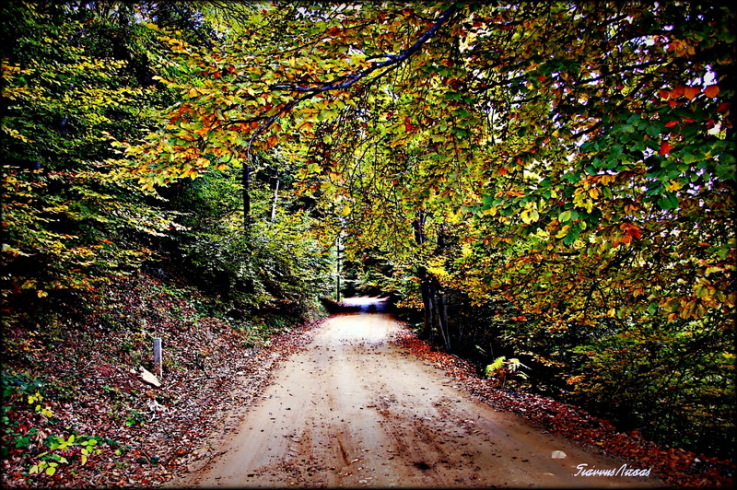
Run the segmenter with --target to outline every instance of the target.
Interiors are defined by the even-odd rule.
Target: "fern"
[[[502,387],[506,384],[506,379],[510,376],[515,376],[527,381],[528,375],[520,370],[522,369],[520,368],[531,369],[516,358],[507,359],[505,355],[495,358],[494,362],[486,366],[484,373],[487,378],[498,378],[501,382]]]

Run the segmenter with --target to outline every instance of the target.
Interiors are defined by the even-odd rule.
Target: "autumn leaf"
[[[640,239],[642,235],[642,232],[639,226],[633,223],[622,223],[619,228],[626,233],[625,234],[629,235],[635,238]]]
[[[705,88],[704,92],[706,96],[710,98],[714,98],[718,96],[720,92],[720,89],[718,85],[710,85]]]
[[[687,99],[692,100],[700,93],[700,88],[698,87],[688,87],[684,89],[684,94],[683,94]]]
[[[669,99],[675,99],[679,98],[683,95],[685,91],[685,87],[681,86],[678,86],[671,90],[669,94]]]

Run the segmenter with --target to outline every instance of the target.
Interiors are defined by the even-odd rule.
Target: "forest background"
[[[54,406],[74,398],[80,382],[69,375],[47,380],[34,367],[41,355],[57,361],[69,339],[122,338],[115,363],[140,363],[157,328],[150,312],[155,298],[187,299],[192,315],[176,317],[196,331],[201,322],[218,319],[247,347],[266,344],[273,333],[324,314],[323,300],[353,294],[389,294],[426,340],[477,363],[505,389],[527,390],[572,402],[658,442],[734,459],[735,267],[734,10],[719,2],[138,2],[13,3],[2,5],[2,176],[3,458],[17,448],[32,453],[37,474],[59,465],[42,451],[70,437],[54,424]],[[193,367],[208,354],[186,353]],[[18,423],[23,412],[36,422]],[[132,311],[130,295],[141,295]]]

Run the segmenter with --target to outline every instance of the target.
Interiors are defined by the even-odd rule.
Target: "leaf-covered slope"
[[[151,486],[160,484],[195,461],[214,455],[218,450],[218,430],[257,394],[275,362],[303,343],[312,324],[288,326],[284,333],[265,324],[253,324],[251,329],[237,329],[216,318],[199,316],[196,303],[211,300],[190,289],[180,289],[143,273],[107,289],[104,298],[84,323],[63,322],[58,328],[30,335],[13,328],[4,331],[2,378],[3,387],[2,482],[4,487],[72,486],[77,487]],[[160,388],[146,383],[138,375],[140,366],[154,373],[152,337],[163,339],[163,371]]]

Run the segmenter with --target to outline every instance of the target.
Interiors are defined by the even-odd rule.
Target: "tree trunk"
[[[271,221],[275,223],[276,217],[277,204],[278,200],[279,186],[280,181],[279,181],[278,177],[274,180],[276,180],[275,184],[274,195],[272,203],[271,216]]]
[[[439,320],[438,324],[443,338],[445,350],[450,352],[451,346],[449,328],[448,319],[446,294],[442,291],[439,292],[438,309],[439,309],[438,314]]]
[[[339,304],[341,300],[341,280],[340,282],[341,274],[341,243],[340,232],[336,238],[336,300]]]
[[[422,292],[424,308],[424,337],[431,342],[434,341],[435,323],[435,309],[433,285],[423,267],[422,282]]]
[[[244,212],[243,221],[244,231],[247,235],[250,230],[250,214],[251,210],[250,193],[250,182],[251,178],[250,173],[250,166],[246,161],[243,164],[242,176],[243,198],[243,214]]]
[[[421,292],[423,301],[424,313],[424,321],[423,336],[432,342],[434,338],[435,307],[434,300],[435,295],[432,278],[424,266],[419,268],[418,273],[421,283]],[[426,238],[424,228],[426,215],[424,211],[417,212],[417,218],[412,224],[415,236],[415,240],[418,245],[424,244]]]

